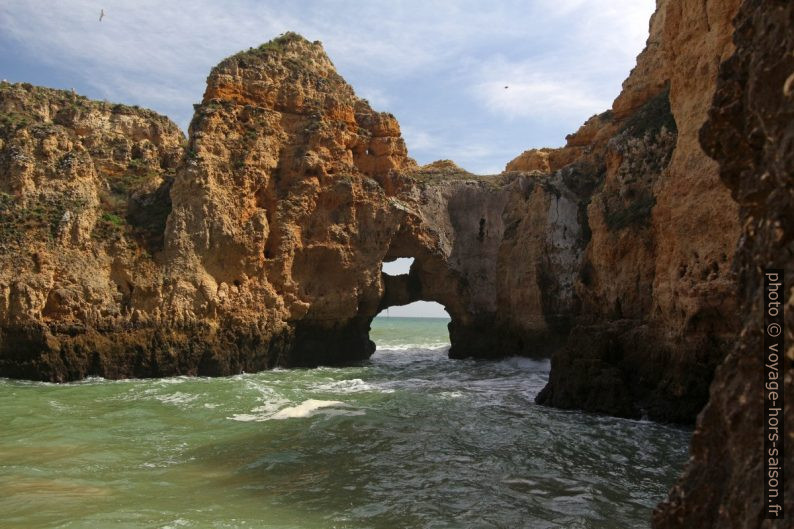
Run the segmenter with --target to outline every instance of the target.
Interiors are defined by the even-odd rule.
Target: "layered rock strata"
[[[598,179],[571,171],[554,174],[515,172],[479,178],[446,161],[419,168],[408,156],[395,118],[373,110],[342,80],[320,46],[292,33],[261,46],[225,59],[210,74],[203,102],[197,106],[187,142],[171,122],[148,111],[89,101],[69,93],[21,85],[2,85],[0,100],[8,126],[3,130],[2,225],[17,234],[2,247],[0,282],[0,375],[58,381],[94,376],[114,378],[192,374],[221,375],[274,367],[344,363],[367,358],[375,348],[368,335],[371,320],[382,308],[421,299],[443,302],[451,316],[452,357],[547,353],[567,335],[571,315],[580,309],[573,287],[587,236],[582,223],[587,197]],[[382,262],[400,257],[416,258],[409,275],[391,278],[381,273]],[[41,202],[48,209],[31,225]]]
[[[735,53],[721,65],[709,118],[700,134],[702,146],[719,164],[721,178],[740,206],[742,233],[735,258],[742,329],[734,346],[716,373],[708,404],[699,416],[692,442],[690,461],[667,501],[656,510],[653,525],[657,528],[791,528],[794,499],[791,477],[794,473],[794,458],[790,454],[794,441],[794,408],[791,401],[794,390],[794,306],[791,284],[794,273],[794,81],[794,6],[790,2],[770,0],[745,0],[735,20]],[[779,378],[787,402],[784,411],[785,428],[780,435],[789,453],[782,460],[787,483],[782,495],[785,518],[764,520],[768,508],[764,494],[764,460],[771,454],[764,454],[764,409],[763,270],[782,269],[785,275],[784,338],[786,346]]]
[[[408,156],[395,118],[373,110],[345,83],[319,45],[292,34],[226,59],[211,72],[203,101],[197,106],[186,147],[169,151],[170,160],[151,170],[163,183],[143,191],[117,185],[116,210],[105,213],[95,204],[72,206],[65,218],[79,217],[89,228],[102,218],[119,229],[126,244],[140,246],[141,272],[121,256],[108,264],[80,263],[81,274],[109,267],[102,309],[75,288],[68,302],[59,302],[70,263],[46,280],[39,268],[23,265],[32,253],[22,244],[3,253],[10,264],[0,278],[5,300],[0,307],[0,375],[65,380],[91,375],[114,377],[236,373],[272,367],[350,362],[368,357],[375,348],[368,336],[369,322],[381,308],[421,299],[441,302],[450,314],[451,357],[554,354],[550,383],[538,398],[541,403],[639,417],[689,422],[706,401],[709,381],[736,327],[731,260],[738,229],[736,205],[717,179],[717,166],[698,148],[697,137],[717,69],[713,59],[729,54],[730,18],[737,1],[699,8],[692,1],[662,1],[652,19],[649,43],[611,110],[590,119],[561,149],[527,152],[509,164],[506,173],[490,177],[474,176],[446,161],[419,168]],[[84,182],[85,194],[101,195],[110,178],[105,162],[88,157],[75,182],[91,171],[100,176]],[[9,169],[6,200],[10,211],[25,206],[33,188],[12,184],[18,177]],[[381,263],[399,257],[415,257],[410,274],[393,278],[381,275]],[[28,124],[15,125],[14,138],[55,122],[49,114],[36,114]],[[77,124],[65,134],[97,136],[101,130],[94,124]],[[132,154],[113,170],[132,173],[142,163]],[[39,185],[56,189],[63,178],[47,174]],[[40,248],[44,257],[61,252],[56,240]],[[120,131],[124,142],[143,141],[136,131]],[[32,154],[31,167],[46,164],[39,154]],[[140,120],[156,118],[141,110]]]
[[[647,46],[610,110],[588,120],[560,149],[529,150],[508,164],[506,172],[490,177],[472,175],[446,160],[418,168],[409,157],[394,116],[373,111],[340,77],[319,45],[292,34],[226,59],[213,70],[186,140],[174,124],[150,111],[88,100],[72,93],[7,83],[0,84],[0,376],[62,381],[94,375],[112,378],[193,374],[221,375],[284,366],[331,364],[365,359],[375,348],[367,334],[372,317],[384,308],[423,299],[441,302],[450,314],[451,357],[553,354],[549,384],[537,398],[543,404],[637,417],[690,422],[706,401],[715,365],[721,363],[697,426],[688,469],[654,517],[655,527],[785,527],[785,522],[762,521],[761,269],[776,266],[792,276],[792,93],[794,9],[777,0],[658,0]],[[408,275],[383,276],[381,263],[399,257],[416,258]],[[788,289],[785,333],[791,344],[794,313]],[[788,346],[784,385],[791,394],[793,348]],[[793,443],[791,406],[786,409],[787,439]],[[784,497],[789,513],[794,507],[791,486]]]
[[[583,305],[569,340],[553,357],[550,382],[536,400],[553,406],[690,423],[708,399],[708,387],[716,365],[722,360],[738,328],[735,301],[735,278],[730,266],[739,231],[737,206],[719,179],[717,164],[702,151],[697,138],[714,91],[718,63],[731,53],[732,18],[740,1],[705,2],[660,0],[651,22],[649,41],[610,112],[591,120],[559,151],[541,152],[552,170],[560,163],[572,168],[586,159],[605,179],[592,195],[586,221],[591,234],[575,290]],[[529,162],[533,153],[526,153],[510,164],[521,166]]]
[[[182,155],[184,136],[171,121],[148,110],[87,100],[70,92],[3,83],[0,87],[0,327],[0,373],[5,376],[52,380],[67,380],[94,374],[133,374],[122,366],[134,355],[131,344],[113,337],[123,329],[135,327],[145,311],[159,305],[163,280],[162,257],[164,227],[171,207],[169,191]]]

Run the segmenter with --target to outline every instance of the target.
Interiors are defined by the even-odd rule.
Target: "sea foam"
[[[281,410],[270,418],[274,419],[303,418],[309,417],[313,415],[323,408],[348,407],[345,403],[338,401],[332,401],[309,399],[296,406],[288,407]]]
[[[236,414],[230,417],[231,420],[242,422],[260,422],[270,420],[279,420],[295,418],[307,418],[318,414],[329,415],[347,415],[352,416],[365,414],[365,411],[356,409],[349,405],[339,401],[309,399],[295,406],[286,407],[275,413],[266,406],[261,407],[250,410],[255,413],[241,414]]]

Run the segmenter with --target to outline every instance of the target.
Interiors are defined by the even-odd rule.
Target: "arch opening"
[[[370,339],[376,349],[402,349],[406,348],[435,349],[451,345],[450,326],[453,314],[432,291],[428,291],[426,283],[433,281],[433,275],[427,275],[428,260],[420,252],[418,256],[408,248],[402,248],[401,251],[391,251],[382,264],[381,271],[383,289],[377,313],[370,323]]]
[[[415,259],[412,257],[401,257],[393,260],[383,262],[382,267],[382,273],[389,276],[395,276],[408,274],[412,265],[413,265]]]
[[[449,330],[450,316],[440,303],[428,301],[415,301],[406,305],[394,306],[384,309],[375,317],[371,323],[369,335],[377,350],[386,351],[405,351],[412,350],[416,352],[422,350],[445,351],[451,346]]]

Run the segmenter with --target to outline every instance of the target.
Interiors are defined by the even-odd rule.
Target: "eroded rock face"
[[[709,118],[701,132],[701,144],[719,164],[721,178],[741,207],[742,234],[736,254],[735,265],[739,281],[738,298],[741,305],[742,327],[737,342],[716,373],[708,404],[699,417],[692,442],[692,456],[681,479],[654,515],[654,528],[791,528],[791,515],[794,510],[794,490],[789,484],[784,491],[785,520],[764,520],[765,506],[763,463],[764,459],[763,316],[763,269],[783,269],[786,277],[784,334],[787,348],[781,379],[788,400],[794,392],[794,310],[791,285],[794,269],[794,130],[794,7],[790,2],[767,0],[745,0],[736,18],[735,53],[721,65]],[[785,411],[785,441],[788,451],[794,442],[794,407],[787,401]],[[794,459],[790,455],[783,461],[787,480],[794,474]]]
[[[175,125],[151,112],[100,105],[72,95],[30,87],[4,86],[3,103],[11,121],[23,113],[28,122],[7,127],[2,138],[7,168],[2,171],[3,209],[9,229],[21,231],[22,243],[4,248],[3,258],[14,265],[3,268],[0,349],[2,375],[64,381],[91,375],[110,377],[237,373],[282,365],[313,365],[365,358],[375,349],[366,332],[382,298],[380,264],[405,212],[388,202],[394,191],[389,172],[416,166],[408,157],[394,116],[372,111],[338,75],[320,45],[290,33],[259,48],[230,57],[212,71],[203,103],[198,105],[187,145]],[[45,191],[57,201],[45,220],[55,242],[40,245],[25,216],[30,200],[39,200]],[[54,130],[39,141],[39,127]]]
[[[729,53],[731,2],[700,9],[690,1],[659,2],[647,47],[611,110],[590,119],[561,148],[529,151],[510,163],[504,174],[479,178],[445,161],[418,168],[408,156],[394,116],[373,111],[339,76],[320,45],[291,34],[225,60],[212,71],[173,182],[129,202],[125,217],[141,226],[140,242],[156,252],[146,280],[131,276],[121,259],[114,267],[125,309],[100,324],[79,315],[67,334],[60,326],[65,316],[6,308],[16,318],[0,344],[7,357],[10,375],[65,379],[95,374],[105,376],[152,376],[181,373],[225,374],[284,365],[316,365],[364,359],[374,350],[367,333],[371,319],[382,308],[421,299],[442,302],[450,314],[451,356],[545,355],[555,351],[550,383],[538,400],[549,405],[689,422],[706,401],[708,383],[735,326],[729,265],[738,229],[735,204],[717,181],[716,165],[699,149],[696,136],[716,71],[712,59]],[[386,279],[380,272],[382,261],[414,256],[415,265],[407,276]],[[55,282],[29,285],[25,299],[49,298]],[[15,169],[4,172],[20,198],[23,179]],[[85,193],[101,194],[98,181],[88,179]],[[133,129],[120,132],[125,141],[137,141]],[[602,388],[623,387],[604,399]]]
[[[573,289],[586,240],[580,220],[589,188],[582,180],[572,187],[566,179],[567,173],[507,172],[497,176],[477,177],[447,163],[437,162],[407,174],[414,186],[399,196],[411,212],[392,243],[388,258],[412,256],[418,259],[407,278],[389,280],[395,285],[387,289],[384,307],[391,303],[399,282],[414,286],[410,295],[400,298],[407,302],[419,299],[439,301],[453,317],[450,326],[451,357],[499,357],[513,355],[545,356],[560,343],[569,332],[571,315],[579,309],[579,300]]]
[[[527,150],[500,175],[479,178],[444,160],[419,168],[408,156],[394,116],[374,111],[339,77],[320,45],[291,34],[223,61],[212,72],[186,141],[175,125],[150,111],[87,100],[71,93],[20,85],[0,84],[0,376],[62,381],[95,375],[111,378],[192,374],[221,375],[281,366],[331,364],[367,358],[374,348],[367,335],[371,319],[383,308],[422,299],[442,302],[451,315],[452,357],[553,354],[550,382],[537,399],[544,404],[638,417],[690,422],[706,401],[714,367],[731,351],[717,372],[709,403],[700,416],[686,473],[654,516],[655,527],[784,527],[762,521],[760,268],[777,267],[794,276],[792,254],[794,73],[794,7],[779,0],[728,0],[658,0],[647,46],[611,110],[591,118],[559,149]],[[399,257],[416,258],[409,275],[383,276],[381,262]],[[785,333],[793,344],[794,307],[788,290]],[[738,286],[742,330],[735,348],[730,345],[741,325],[734,304]],[[792,406],[787,407],[787,437],[794,444]],[[791,395],[794,378],[789,362],[784,385]],[[786,509],[794,510],[794,490],[787,488]],[[794,476],[790,457],[785,472]]]
[[[700,148],[697,137],[716,83],[717,58],[726,58],[731,51],[732,18],[739,0],[712,2],[660,0],[651,22],[649,41],[610,112],[591,119],[561,152],[575,151],[571,168],[586,162],[587,171],[604,172],[603,182],[590,198],[586,221],[590,235],[576,289],[583,305],[570,341],[553,356],[550,383],[538,397],[540,403],[634,417],[645,415],[655,419],[690,423],[708,399],[708,385],[738,327],[731,262],[739,231],[737,206],[719,180],[717,166]]]
[[[165,221],[171,207],[168,191],[182,152],[184,136],[171,121],[152,112],[122,105],[93,102],[69,92],[3,83],[0,87],[0,330],[0,371],[6,376],[60,380],[83,377],[106,360],[111,373],[118,358],[112,355],[105,357],[92,350],[91,339],[109,342],[105,332],[134,324],[141,310],[159,303],[162,274],[159,264]],[[60,337],[66,337],[71,346],[62,347]]]
[[[1,375],[62,381],[92,375],[109,377],[236,373],[274,367],[344,363],[367,358],[375,348],[368,335],[370,320],[384,307],[422,299],[442,302],[451,315],[452,356],[494,357],[515,354],[546,354],[568,334],[571,314],[580,307],[574,286],[587,236],[581,222],[589,192],[597,182],[573,177],[573,173],[512,172],[492,177],[477,177],[446,161],[419,168],[408,156],[394,116],[373,111],[336,72],[321,46],[289,33],[265,45],[223,60],[210,74],[203,102],[197,107],[186,144],[174,125],[150,112],[96,104],[61,92],[10,86],[6,93],[22,106],[40,100],[51,114],[33,113],[30,124],[7,131],[2,143],[12,160],[2,174],[9,225],[35,240],[35,232],[20,225],[17,213],[42,185],[60,200],[79,187],[80,205],[63,205],[50,225],[53,237],[82,257],[60,264],[56,271],[27,261],[33,242],[5,248],[3,258],[17,263],[3,279]],[[82,166],[65,165],[62,173],[48,171],[51,156],[32,143],[25,164],[17,161],[15,145],[41,127],[56,127],[66,152],[81,138]],[[411,274],[390,279],[381,273],[382,262],[399,257],[415,257]],[[91,110],[93,118],[63,121],[59,108],[74,99]],[[49,243],[36,259],[44,263],[70,254]],[[90,234],[100,228],[103,239],[92,242]],[[35,270],[29,279],[13,281],[27,270]],[[104,196],[114,209],[103,212]]]
[[[186,161],[172,190],[173,210],[166,232],[169,275],[176,287],[167,311],[181,315],[185,321],[231,322],[251,328],[254,336],[264,335],[265,343],[278,334],[290,337],[279,358],[267,362],[306,366],[365,358],[374,350],[367,337],[369,319],[379,305],[381,288],[380,267],[390,239],[404,214],[388,203],[389,171],[413,167],[393,115],[374,112],[339,76],[320,45],[292,34],[256,49],[241,53],[222,62],[211,72],[205,96],[192,123]]]

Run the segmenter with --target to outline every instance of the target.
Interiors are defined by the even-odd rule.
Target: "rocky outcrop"
[[[90,372],[80,364],[108,362],[108,371],[122,361],[117,355],[103,356],[87,351],[83,354],[75,352],[95,338],[121,350],[121,344],[112,344],[106,333],[126,322],[133,323],[140,314],[139,308],[156,304],[162,279],[161,262],[165,221],[171,208],[169,191],[183,148],[184,136],[171,121],[152,112],[128,106],[93,102],[69,92],[3,83],[0,87],[0,301],[0,372],[6,376],[59,380],[84,376]],[[61,348],[59,336],[72,340],[73,348]]]
[[[518,156],[500,176],[475,176],[445,160],[418,168],[409,157],[394,116],[373,111],[336,72],[321,46],[291,33],[222,61],[212,72],[186,140],[172,122],[150,111],[88,100],[72,93],[7,83],[0,84],[0,376],[61,381],[96,375],[112,378],[193,374],[221,375],[281,366],[309,366],[362,360],[373,352],[368,325],[380,309],[421,299],[441,302],[450,314],[451,357],[553,354],[549,385],[537,396],[540,403],[634,417],[690,422],[705,403],[715,368],[721,362],[697,426],[687,471],[654,515],[655,527],[784,527],[784,522],[762,521],[761,269],[774,266],[794,275],[792,256],[794,71],[794,8],[782,0],[722,0],[658,0],[647,45],[611,109],[588,120],[560,149],[532,149]],[[416,258],[408,275],[383,276],[381,263],[400,257]],[[791,289],[786,292],[785,337],[794,339]],[[784,386],[792,393],[794,348],[788,346]],[[792,406],[786,408],[787,438],[794,442]],[[786,510],[794,510],[794,492],[786,489]],[[791,457],[785,461],[787,475],[794,475]]]
[[[554,174],[507,172],[497,176],[479,177],[467,173],[448,163],[437,162],[407,174],[414,184],[400,197],[411,213],[393,241],[387,259],[411,256],[417,259],[408,277],[394,279],[387,286],[384,307],[397,297],[392,291],[419,284],[400,298],[404,303],[420,299],[439,301],[453,317],[450,324],[451,356],[491,358],[518,354],[534,356],[548,355],[564,338],[570,329],[570,317],[579,307],[573,288],[586,238],[580,220],[589,190],[597,182],[571,179],[568,172]]]
[[[790,528],[794,502],[794,491],[789,483],[794,473],[794,459],[790,455],[782,461],[789,484],[784,491],[785,519],[763,520],[767,509],[764,496],[764,418],[763,269],[783,269],[786,277],[784,334],[787,347],[781,375],[783,390],[789,400],[794,392],[794,307],[790,282],[794,274],[794,148],[794,133],[791,126],[794,113],[794,7],[790,2],[771,0],[745,0],[736,18],[735,53],[721,65],[709,118],[701,132],[701,144],[719,164],[721,178],[740,206],[742,233],[735,258],[742,329],[735,346],[717,371],[708,404],[699,417],[692,442],[691,457],[684,474],[654,515],[655,528]],[[794,406],[786,402],[784,439],[789,451],[794,443]]]
[[[730,261],[739,231],[736,205],[718,179],[717,166],[700,148],[696,138],[715,84],[717,60],[730,54],[731,18],[739,2],[658,1],[648,43],[611,110],[591,118],[558,149],[531,150],[516,158],[501,175],[480,178],[444,161],[419,168],[409,157],[394,116],[373,111],[336,72],[321,46],[292,33],[224,60],[212,71],[183,151],[160,133],[144,137],[136,128],[113,130],[120,143],[153,145],[119,162],[126,172],[157,176],[143,186],[110,182],[120,170],[97,155],[66,178],[47,174],[38,180],[54,189],[80,184],[84,195],[101,197],[110,188],[117,208],[104,214],[97,204],[58,215],[81,226],[120,226],[129,255],[113,249],[111,264],[76,260],[49,276],[26,265],[30,245],[8,248],[3,258],[20,264],[3,277],[7,301],[0,305],[0,374],[59,380],[98,375],[111,377],[233,373],[281,366],[338,363],[367,358],[375,348],[367,335],[370,321],[381,308],[421,299],[442,302],[450,314],[451,356],[553,355],[550,381],[537,401],[555,406],[674,421],[691,421],[707,400],[709,382],[737,328]],[[11,211],[24,206],[33,191],[14,168],[1,172]],[[415,257],[411,273],[393,279],[381,275],[381,263],[399,257]],[[66,123],[63,135],[105,135],[98,123]],[[110,280],[93,287],[102,303],[71,286],[102,278],[106,269]],[[32,123],[13,129],[18,137],[56,118],[38,113]],[[34,152],[27,172],[50,163]],[[91,278],[62,280],[72,267]]]
[[[515,171],[492,177],[477,177],[446,161],[419,168],[408,156],[394,116],[373,111],[339,76],[319,43],[312,43],[293,33],[226,59],[211,72],[202,103],[197,106],[186,143],[172,123],[150,112],[91,102],[68,93],[7,84],[1,92],[7,109],[43,106],[4,132],[2,146],[12,161],[23,138],[28,143],[25,160],[3,171],[3,220],[25,240],[3,248],[3,303],[0,308],[0,375],[61,381],[93,375],[113,378],[191,374],[221,375],[274,367],[343,363],[367,358],[375,348],[368,335],[370,321],[382,308],[421,299],[442,302],[450,313],[451,357],[493,357],[514,354],[547,354],[568,334],[570,315],[580,309],[574,286],[587,236],[581,220],[598,177],[570,170],[552,174]],[[44,195],[63,202],[46,219],[52,236],[44,241],[20,212]],[[382,262],[399,257],[415,257],[415,264],[406,276],[390,278],[381,273]],[[69,156],[81,157],[79,163],[52,170],[53,160]],[[63,139],[35,141],[39,129],[52,129]],[[53,155],[40,146],[46,143],[59,149]],[[65,115],[75,100],[81,110]]]
[[[109,377],[236,373],[283,365],[312,365],[343,362],[368,356],[374,349],[367,335],[369,321],[380,304],[382,258],[404,212],[389,203],[389,170],[412,168],[394,116],[372,111],[338,75],[320,45],[290,34],[226,60],[212,71],[203,103],[197,106],[187,145],[175,125],[151,112],[90,102],[71,94],[15,85],[3,85],[3,107],[12,122],[4,131],[2,143],[8,166],[2,171],[3,215],[9,229],[22,232],[20,242],[3,248],[0,315],[0,375],[62,381],[92,375]],[[56,201],[41,223],[52,235],[46,241],[28,226],[26,213],[38,204]]]
[[[586,161],[589,169],[604,173],[603,184],[591,195],[586,220],[590,235],[576,289],[582,304],[570,341],[553,356],[550,382],[537,398],[540,403],[634,417],[691,422],[708,399],[708,385],[738,327],[731,262],[739,230],[737,208],[727,189],[719,183],[717,166],[700,148],[697,137],[716,83],[717,58],[726,58],[730,52],[731,20],[739,2],[659,1],[651,23],[648,43],[610,111],[589,121],[561,152],[574,152],[570,168]]]
[[[369,321],[379,305],[381,288],[380,264],[404,213],[391,205],[389,171],[413,167],[393,115],[374,112],[340,77],[318,43],[310,43],[298,35],[290,34],[258,48],[228,58],[211,71],[205,96],[192,121],[186,162],[172,189],[173,210],[166,232],[167,274],[175,286],[165,310],[187,324],[198,321],[228,329],[265,345],[283,340],[276,350],[263,351],[257,369],[278,365],[310,365],[348,361],[367,357],[374,349],[367,335]],[[211,351],[212,364],[223,364],[224,350]]]

